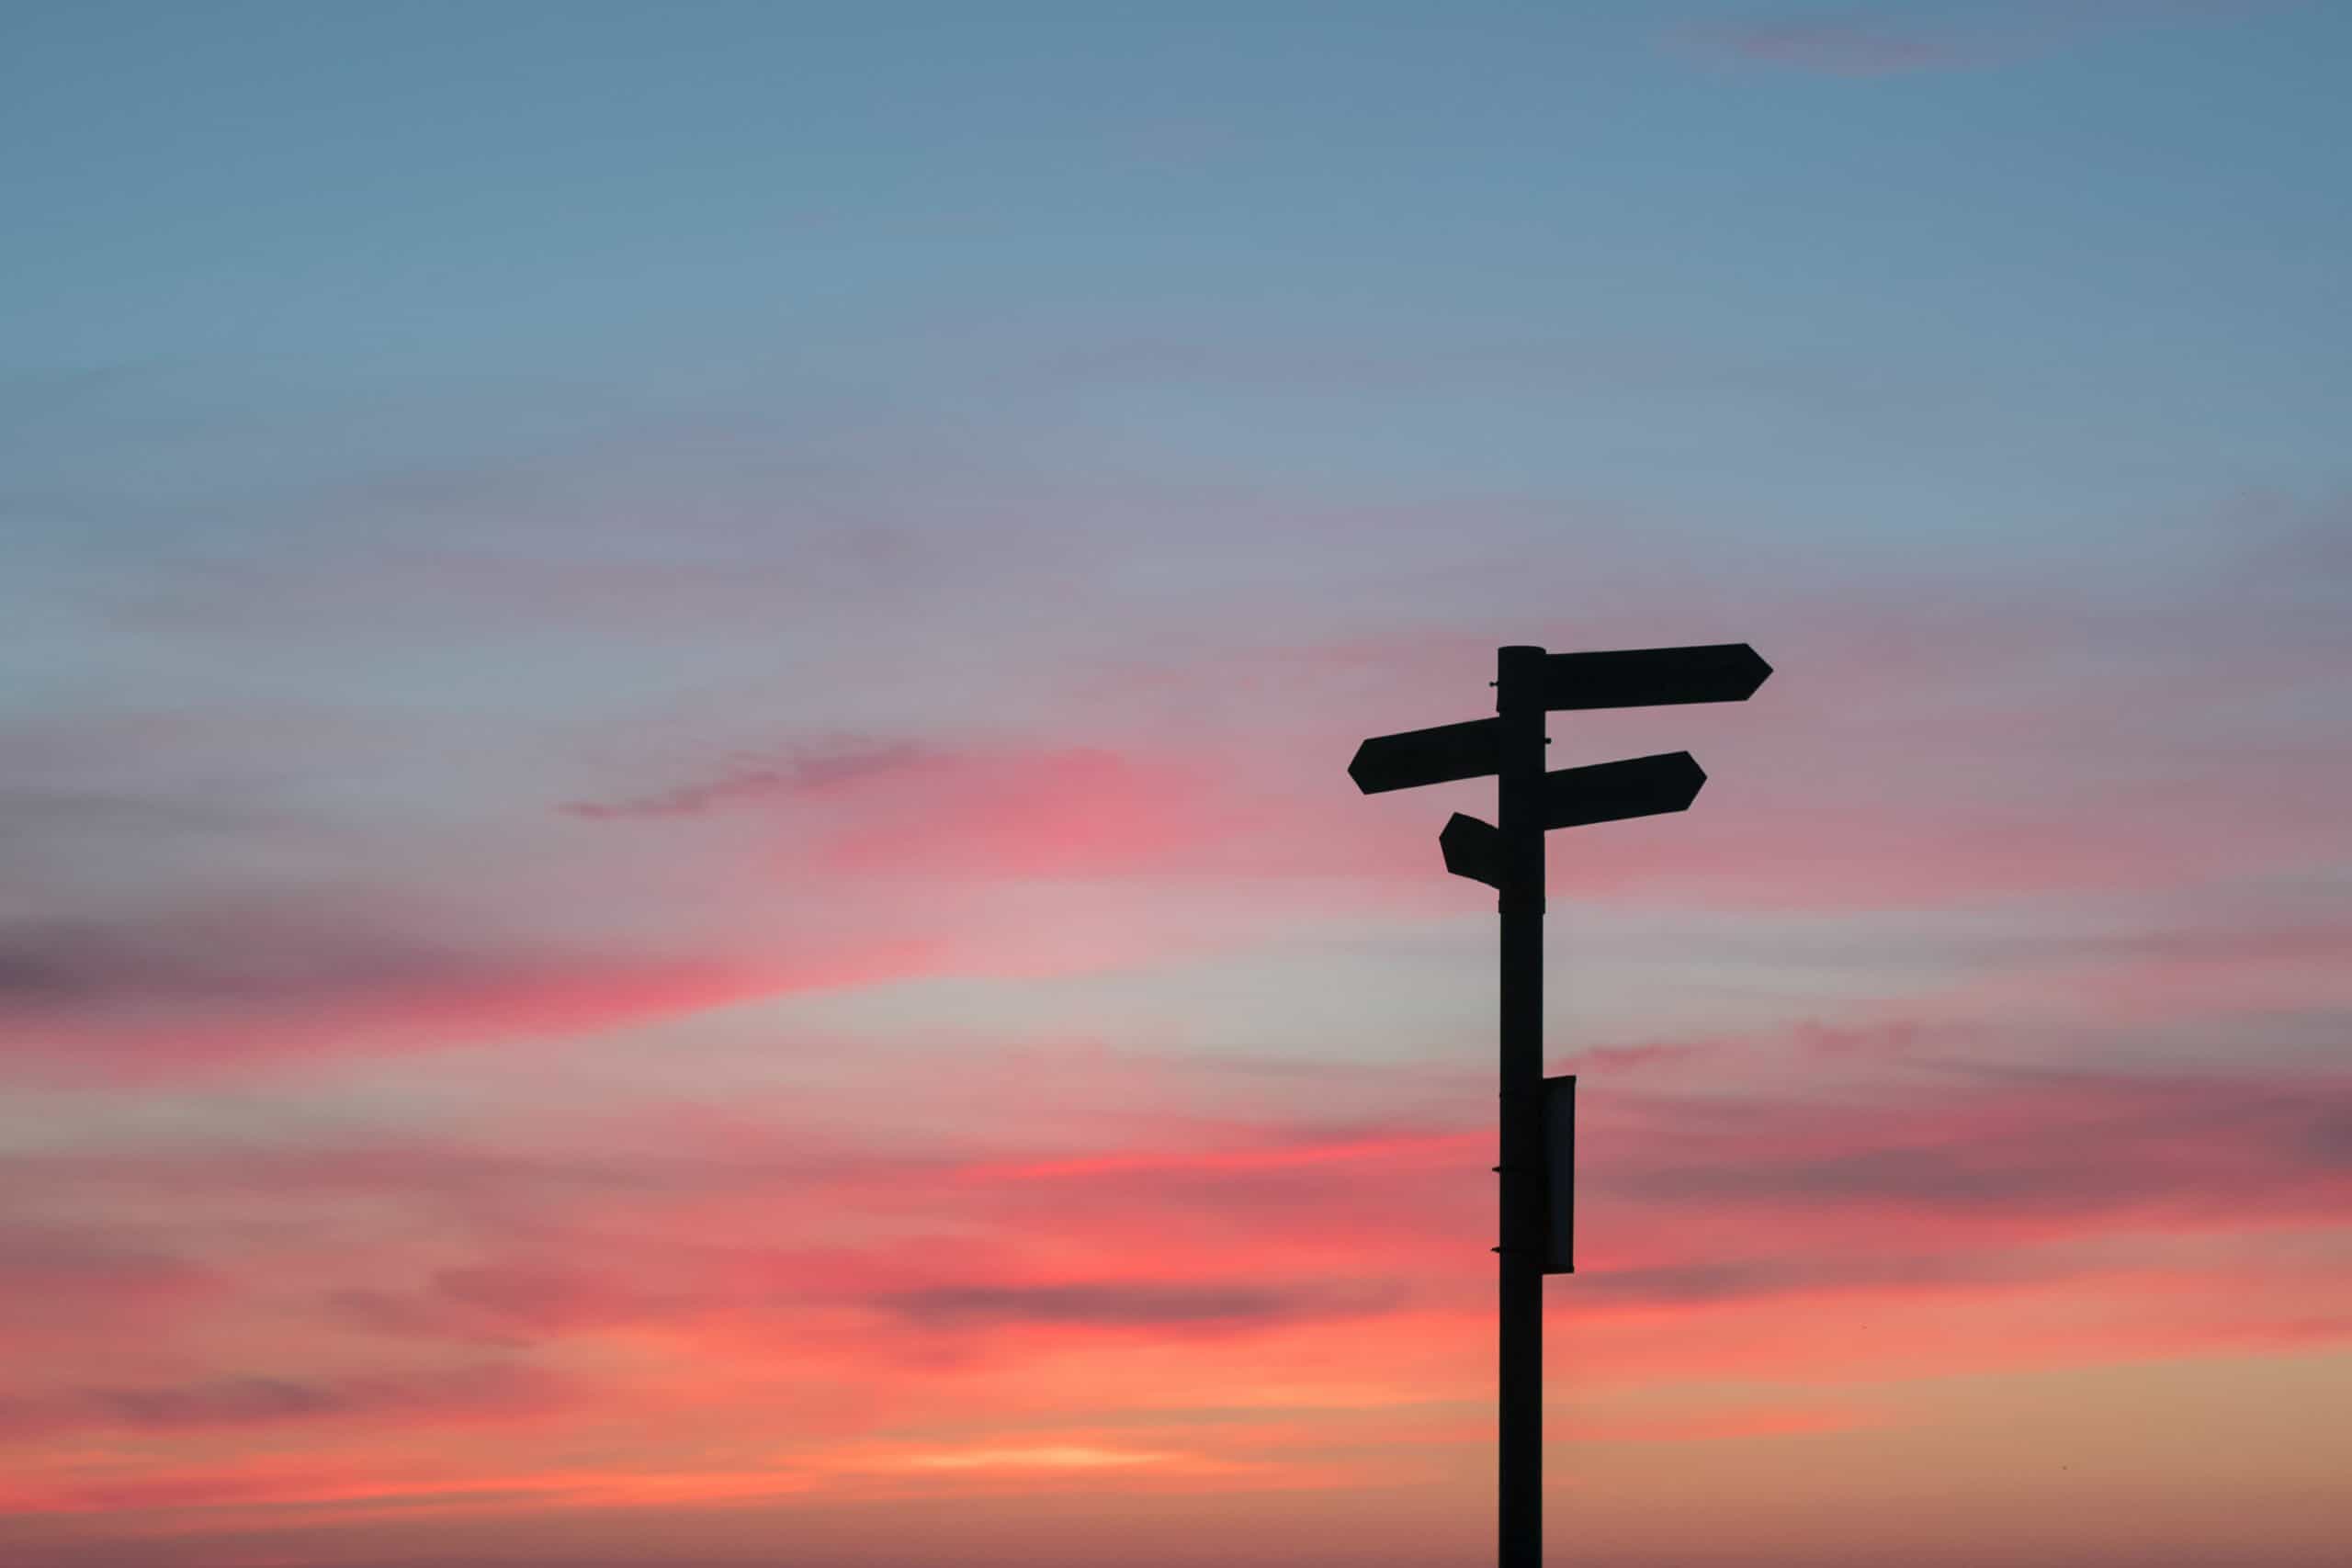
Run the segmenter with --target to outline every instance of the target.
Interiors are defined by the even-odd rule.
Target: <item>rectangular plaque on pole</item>
[[[1544,1081],[1544,1110],[1545,1131],[1546,1208],[1544,1273],[1573,1273],[1573,1204],[1575,1183],[1575,1112],[1577,1076],[1571,1075],[1547,1077]]]

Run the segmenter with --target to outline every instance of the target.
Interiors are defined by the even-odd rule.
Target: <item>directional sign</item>
[[[1559,829],[1688,809],[1706,777],[1689,751],[1679,751],[1548,773],[1544,776],[1545,828]]]
[[[1499,722],[1492,717],[1368,739],[1363,742],[1347,770],[1362,792],[1371,794],[1475,777],[1498,773]]]
[[[1458,813],[1452,817],[1439,836],[1446,868],[1452,874],[1476,880],[1499,890],[1501,884],[1501,835],[1498,829],[1480,819]]]
[[[1551,710],[1607,708],[1747,700],[1771,672],[1770,667],[1746,643],[1662,649],[1552,654],[1544,658],[1543,671],[1544,706]]]

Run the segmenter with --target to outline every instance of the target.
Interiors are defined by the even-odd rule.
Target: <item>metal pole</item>
[[[1544,1356],[1542,1307],[1545,1196],[1543,1094],[1543,929],[1544,874],[1544,649],[1517,646],[1498,649],[1497,694],[1499,732],[1498,812],[1503,873],[1499,896],[1499,1055],[1500,1088],[1498,1561],[1500,1568],[1540,1568],[1542,1551]]]

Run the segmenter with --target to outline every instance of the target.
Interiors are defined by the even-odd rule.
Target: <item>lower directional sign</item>
[[[1544,828],[1558,829],[1684,810],[1692,803],[1706,776],[1687,750],[1548,773],[1544,777]],[[1502,834],[1496,828],[1476,818],[1456,812],[1438,836],[1448,872],[1500,888],[1504,856]]]
[[[1501,884],[1501,835],[1498,829],[1482,820],[1456,812],[1438,836],[1448,872],[1481,882],[1499,890]]]
[[[1680,751],[1547,773],[1544,778],[1545,828],[1557,829],[1683,810],[1690,806],[1706,776],[1689,752]]]

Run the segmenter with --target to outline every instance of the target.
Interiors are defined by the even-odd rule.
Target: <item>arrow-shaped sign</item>
[[[1447,870],[1452,874],[1476,880],[1499,890],[1501,884],[1501,836],[1498,829],[1480,819],[1456,812],[1438,836]]]
[[[1367,739],[1363,742],[1347,770],[1362,792],[1366,795],[1495,773],[1498,767],[1498,721],[1493,717]]]
[[[1552,710],[1608,708],[1747,700],[1772,671],[1748,644],[1736,643],[1662,649],[1551,654],[1543,662],[1544,706]]]
[[[1706,777],[1689,751],[1679,751],[1547,773],[1544,779],[1545,829],[1558,829],[1684,810],[1690,807]]]
[[[1688,809],[1706,777],[1689,752],[1683,751],[1551,772],[1544,775],[1544,826],[1548,830]],[[1476,818],[1456,812],[1438,837],[1448,872],[1500,888],[1503,862],[1503,838],[1498,829]]]

